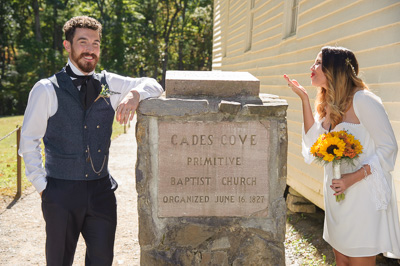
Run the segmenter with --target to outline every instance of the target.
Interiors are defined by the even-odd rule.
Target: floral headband
[[[355,73],[355,69],[351,63],[351,60],[348,58],[346,58],[345,61],[346,65],[351,67],[352,70],[354,75],[357,76],[356,71]]]

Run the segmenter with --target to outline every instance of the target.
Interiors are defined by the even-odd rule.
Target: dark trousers
[[[116,200],[114,192],[118,185],[110,175],[100,179],[91,181],[82,181],[64,180],[47,177],[48,182],[47,186],[42,195],[42,208],[44,219],[46,223],[46,255],[47,265],[72,265],[75,251],[80,233],[81,232],[87,246],[85,262],[86,265],[112,265],[113,255],[113,250],[117,220]]]

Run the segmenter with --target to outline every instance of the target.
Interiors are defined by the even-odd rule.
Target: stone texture
[[[243,107],[243,108],[245,112],[247,111],[249,115],[267,116],[271,116],[279,117],[286,116],[286,111],[287,107],[278,102],[271,102],[267,103],[262,104],[264,105],[248,104]]]
[[[285,235],[286,203],[283,196],[286,186],[287,135],[286,116],[287,103],[274,95],[242,95],[240,90],[230,95],[230,88],[240,88],[244,83],[240,81],[222,81],[223,86],[201,82],[199,77],[196,82],[205,87],[192,90],[193,96],[187,96],[184,85],[181,98],[162,97],[158,99],[149,99],[142,102],[137,112],[137,125],[136,132],[138,148],[138,159],[136,164],[139,220],[139,240],[141,248],[141,265],[284,265],[285,260],[283,243]],[[237,125],[255,122],[262,126],[264,133],[268,138],[268,145],[264,145],[270,155],[265,175],[269,178],[269,191],[264,208],[250,215],[226,216],[219,217],[207,214],[203,216],[166,217],[160,216],[160,207],[158,199],[159,185],[164,181],[159,158],[165,155],[160,153],[160,137],[170,133],[159,130],[164,123],[173,125],[186,123],[190,126],[194,123],[205,124],[231,123]],[[176,146],[170,161],[171,166],[187,172],[189,168],[180,166],[173,162],[174,156],[181,156],[180,147]],[[198,193],[202,190],[193,186],[187,195]],[[175,126],[176,134],[183,134],[183,129]],[[215,93],[208,92],[211,85]],[[191,84],[187,80],[184,84]],[[204,152],[200,148],[199,153]]]
[[[200,264],[202,266],[206,266],[211,265],[212,255],[212,253],[210,252],[203,252],[202,254],[202,258]]]
[[[288,191],[291,195],[299,197],[303,197],[303,195],[298,192],[291,187],[290,186]]]
[[[151,245],[155,239],[155,235],[153,230],[152,221],[150,216],[146,215],[139,219],[139,229],[140,227],[139,234],[139,244],[142,245]],[[144,209],[148,207],[144,205],[142,201],[138,202],[139,208]]]
[[[140,258],[140,264],[145,266],[149,265],[168,266],[176,266],[177,264],[172,260],[168,259],[167,255],[165,253],[159,252],[154,252],[153,250],[149,251],[147,250],[141,249]],[[186,264],[184,265],[188,265],[190,264]]]
[[[308,201],[308,200],[301,196],[302,197],[295,196],[289,193],[287,196],[287,207],[290,211],[295,212],[311,213],[315,213],[316,211],[316,206],[312,203]]]
[[[237,114],[240,110],[241,109],[241,105],[239,102],[225,101],[224,100],[219,103],[219,111],[225,113],[233,114]]]
[[[214,265],[228,266],[228,257],[227,252],[222,251],[218,251],[214,253],[212,257],[211,264]]]
[[[142,102],[137,110],[143,115],[156,116],[186,116],[197,115],[207,113],[211,111],[209,104],[209,101],[200,99],[198,100],[169,99],[163,98],[165,97],[158,98],[152,98]]]
[[[246,242],[242,243],[238,250],[238,253],[236,257],[232,262],[232,265],[236,266],[247,265],[270,265],[272,266],[285,265],[284,254],[284,250],[283,243],[276,242],[258,237],[257,235],[252,235],[248,237]]]
[[[183,229],[178,231],[176,234],[175,238],[174,238],[178,246],[189,246],[195,248],[196,248],[202,243],[206,240],[210,238],[214,233],[208,227],[203,225],[190,224],[188,225],[183,227]]]
[[[259,92],[260,81],[256,78],[247,72],[207,71],[167,71],[166,76],[166,82],[165,89],[167,98],[174,97],[189,97],[193,98],[202,97],[215,97],[226,98],[246,96],[258,96]]]
[[[229,239],[228,237],[222,237],[224,238],[217,239],[211,243],[211,251],[214,251],[224,249],[228,249],[230,248],[230,244]]]

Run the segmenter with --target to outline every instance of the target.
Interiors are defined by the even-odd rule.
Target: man
[[[42,210],[46,225],[46,259],[48,265],[72,265],[78,238],[81,232],[87,247],[85,265],[112,265],[113,249],[116,226],[116,202],[114,192],[118,185],[109,174],[107,165],[112,125],[116,109],[116,119],[121,123],[126,123],[132,119],[140,100],[150,97],[158,97],[163,91],[161,87],[154,79],[124,77],[104,71],[97,75],[94,71],[100,55],[101,23],[90,17],[80,16],[70,19],[64,26],[65,40],[63,44],[69,55],[67,66],[50,78],[41,80],[35,84],[30,93],[22,127],[21,141],[19,153],[24,158],[27,177],[42,197]],[[42,137],[45,145],[46,162],[44,169],[39,145]]]

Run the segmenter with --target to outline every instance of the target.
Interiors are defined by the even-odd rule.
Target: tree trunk
[[[161,84],[165,90],[165,80],[168,62],[169,57],[168,56],[169,50],[170,36],[177,17],[177,16],[182,9],[182,4],[181,0],[179,5],[177,1],[175,1],[175,11],[171,18],[169,18],[169,12],[170,10],[169,1],[167,1],[167,7],[166,5],[167,11],[167,19],[164,25],[164,32],[163,34],[165,46],[162,66],[162,77]]]
[[[166,44],[166,46],[164,50],[164,55],[162,61],[163,59],[162,66],[162,77],[161,84],[165,91],[165,83],[166,75],[168,60],[168,44]]]
[[[184,69],[183,60],[184,39],[184,30],[186,27],[186,14],[187,0],[184,0],[183,4],[182,15],[182,23],[181,28],[178,45],[178,70],[182,70]]]
[[[0,74],[0,79],[2,80],[4,76],[5,70],[5,50],[4,52],[3,47],[0,47],[0,64],[1,68],[0,69],[1,69]],[[0,90],[2,87],[2,82],[0,82]]]
[[[32,0],[32,5],[34,10],[35,24],[35,38],[37,42],[42,42],[42,39],[40,27],[40,20],[39,7],[38,0]]]

